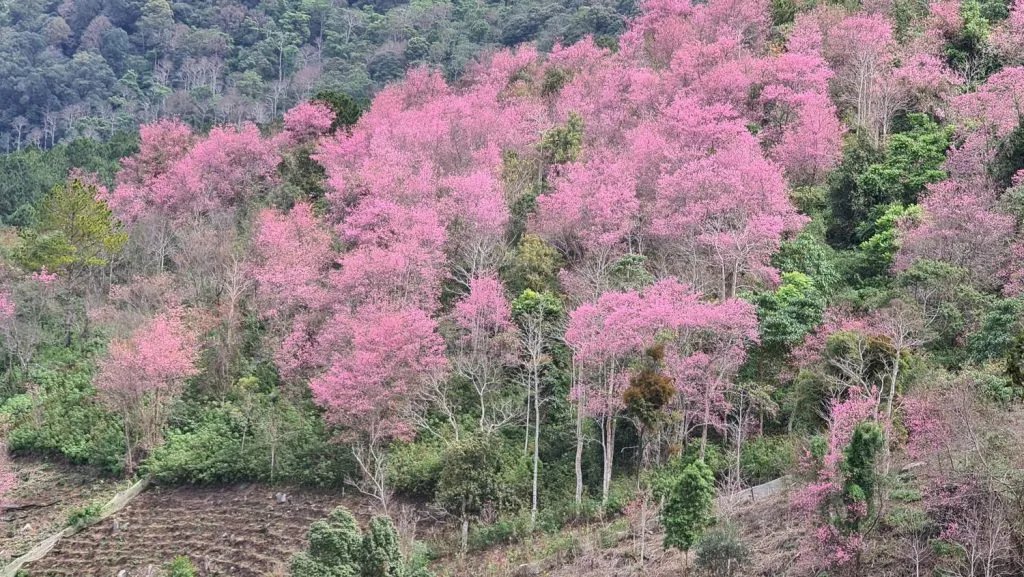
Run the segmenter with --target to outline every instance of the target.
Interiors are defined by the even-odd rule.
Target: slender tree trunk
[[[582,396],[578,401],[576,420],[576,437],[577,441],[576,445],[575,466],[576,485],[575,498],[575,503],[577,507],[577,513],[582,503],[583,487],[583,478],[582,467],[584,442],[583,435],[583,400]]]
[[[531,521],[531,528],[535,525],[538,508],[538,488],[539,454],[540,420],[539,402],[540,400],[539,379],[539,375],[535,372],[533,377],[534,407],[534,437],[533,460],[532,498]]]
[[[609,497],[613,466],[614,452],[615,418],[611,415],[605,417],[604,432],[604,457],[603,468],[602,491],[602,505],[606,505]]]
[[[530,409],[531,411],[531,400],[532,396],[528,391],[527,400],[526,415],[526,419],[524,439],[524,455],[529,454],[530,430],[531,418]]]

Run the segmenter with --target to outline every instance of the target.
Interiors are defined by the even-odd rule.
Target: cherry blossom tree
[[[970,277],[980,287],[993,287],[998,285],[1007,260],[1014,225],[1013,218],[994,212],[992,205],[994,200],[987,191],[954,180],[928,185],[928,194],[922,202],[923,217],[919,225],[906,224],[901,234],[901,247],[896,260],[896,269],[903,270],[919,259],[927,259],[945,262],[970,271]]]
[[[329,133],[335,118],[333,110],[325,104],[317,102],[304,102],[286,112],[284,116],[284,130],[291,140],[298,143],[308,142]]]
[[[318,354],[325,371],[310,382],[314,400],[327,410],[329,420],[342,427],[363,473],[363,481],[356,486],[377,498],[386,510],[390,502],[390,493],[387,486],[386,449],[388,442],[397,439],[409,439],[415,434],[410,414],[415,410],[414,401],[431,382],[445,378],[448,368],[444,344],[433,319],[417,309],[390,309],[369,305],[351,314],[341,311],[327,323],[321,336]]]
[[[181,310],[174,310],[158,315],[134,332],[126,339],[116,339],[110,343],[108,356],[101,362],[95,384],[103,402],[121,414],[126,444],[125,469],[131,475],[140,453],[151,451],[160,442],[162,428],[166,423],[169,405],[180,393],[185,380],[198,373],[196,366],[198,354],[196,338],[183,323]]]
[[[146,129],[139,155],[126,160],[127,170],[120,175],[118,185],[104,199],[123,221],[130,222],[155,213],[174,218],[179,218],[237,205],[264,189],[276,180],[276,169],[281,159],[274,141],[262,138],[256,125],[246,124],[240,128],[216,127],[204,138],[196,139],[179,123],[164,121]]]
[[[497,428],[509,420],[514,414],[508,407],[507,398],[503,403],[501,386],[507,382],[507,370],[518,362],[517,347],[519,338],[512,322],[511,306],[498,279],[492,276],[470,280],[470,293],[456,304],[453,317],[458,333],[454,339],[452,360],[453,370],[469,380],[478,397],[479,414],[478,425],[481,431]]]
[[[564,339],[573,352],[575,382],[572,394],[578,403],[581,419],[585,414],[596,418],[601,428],[604,453],[603,497],[607,498],[613,464],[616,418],[624,408],[623,393],[628,385],[632,367],[645,349],[659,342],[665,344],[665,363],[668,373],[674,380],[681,404],[676,406],[683,424],[680,440],[684,441],[693,427],[703,428],[701,450],[706,446],[708,426],[723,429],[725,416],[729,409],[726,394],[739,367],[745,358],[745,344],[757,340],[757,322],[753,307],[744,301],[707,302],[690,286],[670,277],[649,287],[642,292],[606,292],[595,303],[584,303],[571,312]]]
[[[615,449],[615,435],[616,417],[623,408],[622,394],[629,383],[629,364],[644,350],[645,344],[654,339],[640,314],[642,304],[640,295],[635,292],[606,292],[594,303],[584,303],[570,313],[564,341],[573,350],[574,370],[574,383],[572,394],[578,405],[577,420],[589,415],[596,418],[601,429],[601,441],[603,453],[602,502],[607,500],[610,487]],[[581,451],[583,439],[577,440],[577,454]]]
[[[298,309],[321,310],[330,300],[326,284],[326,273],[335,258],[331,245],[332,239],[330,233],[314,214],[311,206],[304,203],[296,204],[286,215],[270,209],[260,211],[256,221],[256,230],[253,241],[257,261],[252,268],[252,276],[258,284],[257,291],[263,307],[262,314],[267,317],[289,316]]]

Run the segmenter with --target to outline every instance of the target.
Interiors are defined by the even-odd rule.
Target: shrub
[[[327,518],[313,523],[308,534],[309,545],[307,550],[299,553],[292,558],[291,575],[295,577],[432,577],[421,561],[413,560],[407,563],[400,552],[398,535],[390,518],[377,516],[371,519],[367,532],[363,533],[349,511],[341,506],[331,512]]]
[[[747,548],[732,525],[726,525],[709,531],[698,543],[696,550],[696,565],[714,576],[725,577],[731,577],[739,566],[746,561],[749,553]]]
[[[345,447],[331,441],[330,434],[320,417],[311,406],[279,399],[275,391],[233,396],[213,403],[207,399],[197,399],[179,404],[172,419],[173,429],[166,433],[164,444],[156,448],[141,468],[161,482],[202,484],[250,482],[287,482],[315,486],[338,486],[354,470],[349,453]]]
[[[661,515],[662,524],[665,528],[664,544],[666,548],[673,547],[685,552],[689,551],[702,535],[706,527],[710,525],[713,519],[711,514],[715,496],[714,477],[711,468],[701,461],[697,461],[688,465],[680,472],[667,496]]]
[[[792,470],[796,462],[795,448],[792,440],[787,437],[758,437],[750,440],[744,444],[740,462],[743,479],[753,485],[764,483],[777,478]]]
[[[95,502],[70,510],[67,516],[66,525],[77,528],[86,526],[98,520],[102,512],[102,504]]]
[[[115,475],[123,470],[124,442],[119,418],[111,414],[96,402],[95,391],[91,384],[94,368],[91,363],[92,351],[60,348],[41,351],[37,358],[37,363],[29,373],[29,381],[34,384],[28,392],[8,398],[0,407],[0,412],[10,419],[11,429],[7,439],[9,448],[13,453],[61,456],[73,463],[94,465]]]
[[[434,498],[438,482],[444,463],[444,449],[433,444],[421,442],[415,442],[406,444],[398,444],[393,447],[389,457],[389,480],[393,488],[399,493],[406,496],[430,500]]]
[[[167,577],[197,577],[197,570],[189,558],[186,556],[181,555],[174,558],[167,568]]]

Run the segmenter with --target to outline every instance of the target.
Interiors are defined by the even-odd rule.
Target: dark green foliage
[[[1006,354],[1006,374],[1015,390],[1024,391],[1024,332],[1017,334]]]
[[[142,468],[158,480],[173,483],[289,482],[316,486],[341,486],[345,477],[353,475],[354,467],[346,448],[332,441],[331,434],[310,402],[294,403],[281,397],[275,389],[265,386],[247,390],[237,386],[227,398],[219,400],[207,398],[190,399],[177,405],[163,444],[155,449]]]
[[[892,135],[886,146],[882,160],[868,166],[856,179],[858,195],[854,203],[860,217],[867,216],[872,208],[893,203],[914,204],[926,184],[940,181],[946,176],[941,166],[945,159],[945,153],[949,146],[953,127],[942,127],[925,114],[912,114],[907,117],[909,130]]]
[[[363,533],[351,513],[343,507],[337,507],[326,518],[313,523],[308,534],[309,545],[308,549],[294,556],[291,563],[291,577],[430,577],[430,573],[416,560],[405,560],[400,552],[398,534],[390,518],[377,516],[371,519],[367,531]]]
[[[444,449],[437,445],[425,442],[396,444],[391,450],[388,463],[389,469],[388,479],[391,487],[401,495],[429,500],[434,498],[439,477],[444,465]]]
[[[102,512],[102,503],[94,502],[83,506],[73,509],[67,514],[66,523],[67,527],[79,528],[87,526],[98,520]]]
[[[363,537],[362,552],[362,577],[402,577],[402,556],[400,551],[397,531],[389,518],[383,517],[375,517],[371,520],[367,530]]]
[[[869,515],[875,509],[875,495],[878,478],[875,468],[876,462],[885,444],[884,432],[878,423],[871,421],[864,421],[855,428],[849,444],[844,451],[843,471],[845,475],[843,490],[844,499],[848,504],[863,502],[866,506]],[[861,516],[847,516],[848,528],[857,530],[865,519]]]
[[[132,155],[137,149],[138,136],[132,133],[118,131],[106,143],[87,138],[75,138],[46,151],[33,146],[8,154],[0,154],[0,222],[23,226],[32,224],[33,206],[45,195],[65,180],[69,171],[74,168],[97,174],[104,183],[111,184],[120,159]]]
[[[814,284],[811,278],[800,272],[787,272],[782,274],[782,283],[776,291],[758,294],[754,299],[759,320],[759,329],[762,345],[776,350],[783,351],[803,340],[804,336],[821,322],[826,300]]]
[[[858,134],[856,139],[851,139],[845,144],[841,164],[829,174],[829,216],[827,236],[830,245],[840,248],[852,246],[860,242],[855,233],[857,225],[867,219],[870,208],[860,196],[858,188],[858,177],[866,171],[867,167],[883,159],[883,154],[877,150],[864,138]]]
[[[715,577],[731,577],[748,558],[749,551],[734,526],[726,525],[711,530],[701,538],[697,545],[695,565]]]
[[[143,111],[161,107],[201,128],[225,114],[224,100],[203,84],[186,91],[177,81],[172,85],[154,69],[171,64],[169,78],[178,79],[183,68],[196,59],[213,58],[225,64],[215,83],[236,87],[242,104],[257,103],[272,96],[275,83],[308,82],[310,71],[302,52],[314,50],[323,68],[314,88],[334,90],[364,100],[389,81],[402,76],[412,66],[428,65],[455,79],[476,56],[501,46],[536,41],[546,50],[557,41],[570,44],[589,34],[601,39],[612,39],[624,30],[625,17],[637,10],[634,1],[602,0],[590,2],[523,0],[515,2],[341,2],[325,0],[296,0],[213,2],[202,0],[84,0],[77,2],[16,2],[16,9],[0,9],[0,25],[5,31],[0,46],[0,130],[10,133],[13,120],[24,118],[25,126],[9,140],[9,148],[25,147],[31,129],[42,129],[46,115],[77,107],[80,112],[73,123],[47,121],[56,125],[56,138],[90,135],[108,139],[116,130],[133,128]],[[98,34],[90,24],[103,16],[113,26]],[[275,105],[277,114],[294,103],[290,95]],[[50,146],[54,134],[32,137]]]
[[[617,290],[636,290],[641,289],[655,282],[654,276],[646,269],[647,258],[642,255],[631,254],[620,258],[611,268],[611,281]]]
[[[978,362],[982,362],[1005,357],[1017,348],[1024,326],[1022,322],[1024,318],[1024,302],[1020,299],[998,299],[981,319],[980,326],[968,338],[971,360]]]
[[[291,577],[360,577],[362,549],[362,534],[355,520],[347,509],[340,507],[331,512],[327,518],[313,523],[308,534],[309,545],[308,550],[297,554],[291,561]]]
[[[546,161],[552,164],[564,164],[576,160],[581,151],[583,142],[584,125],[582,117],[574,112],[570,112],[566,125],[549,129],[543,135],[540,145],[540,150]]]
[[[1005,189],[1010,186],[1012,179],[1017,172],[1024,168],[1024,123],[1019,120],[1017,127],[999,142],[996,153],[988,167],[988,171],[1000,190]]]
[[[811,223],[799,234],[795,238],[783,242],[779,250],[772,258],[772,264],[783,272],[800,272],[812,279],[817,290],[826,297],[832,295],[838,288],[843,279],[837,266],[835,251],[826,243],[822,237],[814,233],[815,223]]]
[[[911,114],[906,117],[907,130],[891,135],[883,150],[876,150],[863,140],[852,141],[846,147],[842,164],[830,177],[830,192],[831,218],[829,230],[829,239],[841,247],[866,241],[874,231],[858,229],[862,222],[875,222],[886,208],[894,203],[906,205],[914,204],[926,184],[942,180],[946,174],[941,168],[950,142],[952,127],[941,126],[925,114]]]
[[[921,211],[918,205],[903,206],[897,202],[885,208],[881,215],[872,222],[862,224],[858,231],[860,236],[866,238],[859,246],[860,252],[856,270],[857,280],[862,283],[885,277],[889,274],[899,248],[899,225],[919,221],[921,217]]]
[[[96,197],[98,191],[96,187],[74,179],[65,184],[58,184],[42,201],[35,224],[32,228],[22,229],[23,243],[15,257],[19,264],[29,270],[47,269],[66,273],[74,279],[87,269],[105,266],[111,257],[117,253],[128,238],[108,207]]]
[[[506,447],[502,439],[493,437],[476,437],[458,441],[446,450],[443,465],[438,480],[435,500],[450,513],[465,519],[478,513],[488,504],[494,505],[500,510],[514,510],[521,502],[521,496],[528,494],[529,467],[522,457],[522,452],[513,447]]]
[[[786,437],[759,436],[744,442],[741,458],[741,471],[745,482],[752,485],[764,483],[775,479],[792,471],[797,462],[796,455],[796,450],[792,440]]]
[[[16,395],[6,400],[0,409],[10,419],[11,427],[7,440],[10,451],[17,453],[60,456],[72,462],[93,465],[112,473],[120,473],[123,467],[124,443],[120,418],[109,413],[97,402],[95,390],[92,386],[94,349],[79,350],[71,348],[46,348],[38,354],[27,380],[35,385],[27,393]]]
[[[348,128],[354,125],[362,115],[366,107],[366,104],[358,102],[347,94],[332,90],[322,90],[315,95],[312,100],[315,102],[321,102],[329,106],[335,114],[335,119],[330,130],[334,131],[342,127]]]
[[[797,6],[795,0],[772,0],[770,6],[770,12],[773,25],[780,26],[794,22],[797,11]]]
[[[698,541],[713,521],[712,512],[715,498],[714,475],[710,467],[701,461],[696,461],[683,468],[674,482],[667,496],[661,514],[661,520],[665,530],[664,547],[673,547],[685,552],[689,551]]]

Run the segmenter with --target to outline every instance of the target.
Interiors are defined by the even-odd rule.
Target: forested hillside
[[[640,4],[419,2],[389,8],[318,3],[149,2],[133,7],[101,2],[4,8],[10,31],[33,18],[63,22],[68,35],[33,56],[109,62],[106,31],[95,53],[89,31],[106,10],[117,54],[146,88],[130,121],[106,131],[68,133],[63,143],[40,138],[2,158],[0,168],[19,175],[0,198],[0,345],[3,355],[0,420],[10,454],[68,462],[117,479],[149,479],[169,490],[188,485],[301,487],[326,491],[325,503],[355,492],[374,518],[338,509],[310,529],[308,550],[278,562],[293,575],[537,574],[537,566],[513,567],[523,549],[543,558],[548,571],[622,574],[1012,576],[1024,573],[1024,425],[1018,416],[1024,397],[1024,2],[963,0],[806,3],[787,0],[649,0]],[[179,549],[171,575],[214,574],[213,564],[245,543],[227,534],[213,552]],[[752,510],[733,507],[738,491],[767,482],[788,492]],[[175,85],[203,58],[219,63],[206,91]],[[73,547],[119,547],[134,540],[81,537]],[[14,113],[42,118],[22,108],[48,101],[12,95]],[[271,560],[248,554],[245,571],[274,571]],[[20,480],[7,468],[0,486],[9,496]],[[257,97],[241,93],[247,75],[263,86]],[[42,70],[26,64],[9,77]]]
[[[611,43],[624,28],[624,17],[636,11],[632,0],[607,0],[588,2],[526,0],[514,2],[451,1],[235,0],[3,0],[0,11],[0,149],[8,152],[30,146],[49,148],[60,141],[82,135],[100,139],[162,117],[178,117],[198,128],[225,122],[268,122],[321,89],[333,89],[365,101],[386,83],[401,77],[407,68],[426,64],[441,68],[449,79],[457,78],[476,55],[485,50],[533,40],[547,50],[557,41],[572,43],[589,34]]]
[[[218,123],[274,123],[285,110],[316,95],[332,94],[352,101],[351,106],[363,106],[386,83],[402,77],[408,68],[428,65],[442,71],[449,80],[458,79],[477,55],[496,48],[532,41],[547,51],[557,42],[572,43],[587,35],[610,46],[637,8],[633,0],[484,2],[480,1],[348,2],[339,0],[193,1],[143,0],[4,0],[0,2],[0,152],[8,154],[0,159],[0,222],[25,223],[31,206],[74,167],[98,173],[106,184],[112,184],[116,161],[132,153],[138,126],[164,118],[177,118],[203,131]]]

